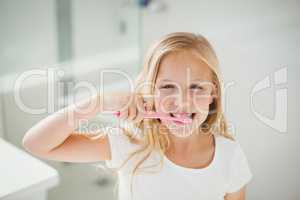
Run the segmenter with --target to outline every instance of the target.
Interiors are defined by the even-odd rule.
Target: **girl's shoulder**
[[[233,137],[231,138],[228,137],[220,134],[215,134],[215,137],[218,141],[220,143],[223,145],[229,146],[233,146],[237,145],[238,141],[234,138]]]
[[[133,124],[132,124],[124,122],[121,125],[119,124],[115,126],[109,127],[108,128],[106,131],[106,135],[107,135],[110,142],[112,148],[119,148],[123,150],[123,152],[126,152],[126,150],[131,150],[129,149],[135,148],[140,145],[141,134],[139,130],[134,128]]]
[[[217,144],[219,149],[219,150],[223,156],[224,157],[228,158],[232,158],[237,154],[244,154],[244,153],[239,141],[237,139],[233,138],[233,139],[225,137],[226,136],[220,135],[216,135]]]
[[[119,124],[115,126],[109,127],[106,129],[106,133],[109,143],[111,155],[111,160],[107,161],[106,162],[107,166],[114,168],[121,165],[130,155],[141,147],[141,141],[140,143],[141,134],[138,130],[134,128],[133,124],[122,122],[121,126],[120,124]]]
[[[220,135],[216,137],[217,139],[220,157],[221,165],[220,165],[223,171],[224,170],[225,177],[229,178],[228,179],[228,183],[226,187],[226,192],[229,193],[236,192],[252,179],[252,173],[245,153],[238,140],[236,139],[233,140]]]

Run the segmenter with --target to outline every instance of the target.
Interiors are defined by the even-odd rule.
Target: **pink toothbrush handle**
[[[145,118],[153,119],[157,119],[157,118],[173,121],[178,121],[184,123],[192,123],[192,119],[188,118],[177,118],[169,116],[165,116],[158,113],[147,113],[146,115],[145,113]],[[118,117],[120,116],[120,111],[118,111],[113,114]]]
[[[120,111],[115,112],[113,114],[117,117],[121,116],[120,115]]]

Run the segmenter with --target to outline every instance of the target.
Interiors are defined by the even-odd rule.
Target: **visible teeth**
[[[179,118],[182,117],[187,117],[192,118],[193,113],[183,115],[177,114],[173,114],[172,112],[172,115]]]
[[[189,114],[186,116],[191,118],[192,117],[192,113],[190,114]]]

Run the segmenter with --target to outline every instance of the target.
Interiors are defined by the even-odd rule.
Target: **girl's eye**
[[[165,85],[164,85],[159,88],[161,89],[173,89],[175,87],[173,85],[169,84]]]
[[[195,84],[193,84],[189,87],[192,89],[197,89],[202,90],[204,88],[202,86]]]

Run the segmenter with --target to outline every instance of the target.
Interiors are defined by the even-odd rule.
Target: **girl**
[[[70,162],[92,162],[105,160],[108,167],[117,170],[119,181],[119,200],[133,200],[165,199],[180,200],[184,199],[195,200],[203,199],[208,200],[244,200],[246,185],[252,177],[245,154],[237,141],[228,133],[227,126],[221,107],[221,83],[218,68],[218,60],[211,45],[203,36],[184,32],[178,32],[166,35],[156,42],[149,51],[143,69],[137,79],[134,92],[124,93],[111,93],[103,95],[96,95],[91,98],[76,104],[71,105],[49,116],[30,129],[23,138],[23,145],[30,152],[45,159],[58,160]],[[103,137],[90,138],[75,131],[78,126],[80,120],[93,118],[98,112],[109,111],[120,111],[121,124],[104,132]],[[184,117],[192,119],[192,123],[188,124],[167,120],[163,116],[178,118]],[[155,112],[160,113],[162,117],[157,119],[149,119],[145,117],[148,112]],[[92,110],[90,105],[94,105]]]

